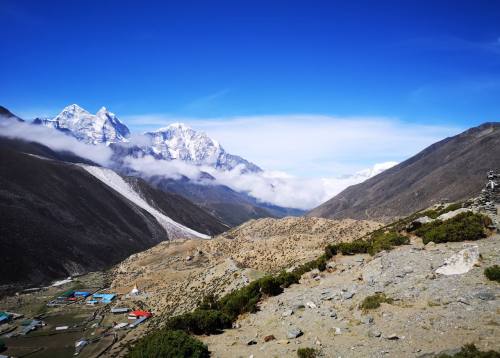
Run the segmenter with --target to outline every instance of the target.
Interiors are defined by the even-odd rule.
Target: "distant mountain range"
[[[134,145],[134,156],[150,155],[157,159],[166,160],[178,160],[199,166],[203,165],[222,170],[231,170],[240,165],[245,172],[257,172],[262,171],[258,166],[238,156],[227,153],[219,143],[202,132],[198,132],[181,123],[175,123],[152,132],[147,132],[143,135],[150,140],[148,144]],[[120,121],[116,115],[103,107],[94,115],[76,104],[65,107],[55,118],[36,118],[32,123],[56,129],[68,133],[86,144],[113,144],[118,145],[130,142],[130,131],[126,125]]]
[[[238,192],[226,186],[217,184],[216,179],[209,174],[202,172],[203,183],[188,177],[174,180],[147,174],[130,167],[126,161],[127,158],[142,158],[148,155],[160,161],[178,161],[203,168],[208,167],[221,171],[238,170],[244,173],[260,173],[262,169],[241,157],[226,152],[220,143],[201,132],[196,131],[181,123],[175,123],[163,128],[143,134],[143,140],[133,143],[128,127],[113,113],[102,107],[95,115],[75,104],[65,107],[55,118],[36,118],[30,123],[54,129],[73,137],[82,142],[91,145],[105,145],[113,150],[112,169],[126,175],[138,176],[151,183],[161,190],[181,195],[206,209],[226,224],[232,226],[240,224],[250,219],[304,214],[304,210],[285,208],[261,202],[244,192]],[[24,121],[2,106],[0,114],[7,118],[14,118],[18,121]]]
[[[349,187],[331,199],[309,212],[307,216],[330,218],[343,218],[366,219],[388,221],[398,217],[403,217],[441,201],[456,201],[466,199],[478,194],[483,187],[487,170],[500,170],[500,122],[486,123],[468,130],[458,135],[444,139],[428,147],[416,155],[401,163],[359,184]]]

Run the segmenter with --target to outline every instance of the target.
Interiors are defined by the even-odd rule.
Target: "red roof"
[[[128,315],[132,315],[138,317],[152,317],[152,313],[147,311],[139,310],[135,310],[137,311],[133,311]]]

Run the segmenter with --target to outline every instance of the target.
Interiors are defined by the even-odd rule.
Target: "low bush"
[[[485,269],[484,272],[485,276],[490,280],[495,281],[500,283],[500,267],[499,265],[495,265]]]
[[[265,276],[259,280],[260,289],[261,293],[265,294],[269,296],[275,296],[281,294],[283,291],[283,289],[280,282],[277,278],[270,276]]]
[[[370,238],[366,240],[361,240],[361,239],[350,242],[346,242],[330,245],[325,248],[325,260],[334,256],[339,252],[345,255],[350,255],[362,253],[368,253],[372,255],[384,250],[390,250],[395,246],[405,245],[409,243],[409,238],[400,234],[395,231],[384,232],[382,231],[377,231],[372,234]]]
[[[351,242],[347,242],[339,243],[338,246],[337,251],[340,252],[344,255],[350,255],[363,253],[367,253],[370,247],[371,246],[369,241],[361,240],[355,240]]]
[[[369,255],[373,255],[384,250],[391,250],[395,246],[399,246],[409,244],[409,238],[398,233],[393,231],[385,233],[376,233],[372,236],[371,240],[371,244],[368,250]]]
[[[207,346],[195,338],[190,336],[184,332],[174,330],[162,329],[146,336],[140,339],[130,350],[127,356],[130,358],[144,358],[159,357],[182,358],[188,357],[199,358],[204,358],[211,357]]]
[[[381,303],[392,303],[393,301],[392,299],[385,296],[386,295],[382,293],[378,293],[373,295],[372,295],[365,298],[360,305],[360,309],[366,310],[375,309],[380,307]]]
[[[167,321],[167,328],[174,330],[180,330],[195,334],[212,334],[221,332],[223,329],[231,327],[232,320],[229,316],[222,312],[217,310],[207,310],[198,308],[192,312],[176,316]]]
[[[484,352],[477,349],[474,344],[469,344],[464,346],[463,346],[459,352],[452,355],[445,354],[441,354],[435,357],[437,358],[500,358],[500,353],[492,350]]]
[[[316,349],[308,347],[304,348],[299,348],[297,351],[297,356],[300,358],[313,358],[317,357],[318,353],[318,352]]]
[[[300,276],[298,272],[292,271],[293,272],[282,271],[277,277],[277,279],[280,283],[283,288],[286,288],[295,283],[298,283],[300,279],[301,275]]]
[[[439,220],[429,223],[423,225],[415,231],[415,235],[422,237],[424,244],[426,244],[431,241],[436,243],[451,242],[470,240],[477,240],[486,237],[485,228],[491,224],[491,219],[485,215],[469,212],[465,212],[445,221],[439,221]]]

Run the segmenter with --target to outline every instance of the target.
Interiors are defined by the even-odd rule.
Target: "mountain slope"
[[[204,133],[196,131],[179,122],[153,132],[145,133],[144,138],[134,143],[129,141],[129,129],[114,115],[103,107],[95,116],[77,105],[70,105],[63,109],[59,115],[52,119],[37,118],[32,123],[60,131],[89,145],[107,145],[112,151],[113,155],[108,166],[122,175],[140,177],[156,183],[157,179],[150,180],[146,169],[134,169],[130,167],[129,159],[139,159],[149,154],[156,159],[159,166],[170,161],[180,161],[194,166],[211,167],[221,171],[237,169],[243,173],[262,171],[258,166],[238,156],[227,153],[219,143]],[[200,175],[213,183],[202,185],[185,177],[175,181],[163,178],[162,182],[169,185],[156,185],[159,189],[169,194],[175,193],[184,197],[207,210],[218,218],[224,225],[235,226],[251,219],[267,217],[278,217],[302,215],[302,210],[281,207],[261,202],[244,192],[237,192],[226,186],[217,184],[214,178],[201,170]],[[92,164],[87,160],[75,158],[70,160],[71,153],[51,152],[51,158],[55,159],[63,154],[64,160]],[[18,118],[6,109],[0,110],[6,118]],[[46,156],[47,147],[40,146],[41,155]],[[210,235],[217,231],[209,229]],[[188,213],[184,218],[190,218]]]
[[[11,112],[6,108],[2,106],[0,106],[0,120],[14,120],[19,122],[23,122],[24,120],[20,118]]]
[[[222,232],[227,228],[209,214],[187,200],[150,188],[154,197],[148,197],[148,185],[144,182],[135,185],[142,187],[141,196],[147,202],[154,202],[157,213],[128,199],[80,166],[58,160],[58,154],[40,145],[0,137],[0,214],[2,221],[0,228],[0,242],[3,258],[0,267],[0,285],[15,284],[37,284],[72,274],[109,267],[133,253],[144,250],[169,238],[164,226],[158,219],[158,213],[168,218],[175,217],[182,224],[209,235]],[[201,235],[188,235],[194,237]]]
[[[290,209],[259,202],[245,193],[237,192],[226,186],[222,185],[204,185],[195,183],[186,178],[176,180],[159,177],[152,177],[147,180],[154,186],[164,191],[179,194],[196,203],[218,218],[229,226],[237,226],[249,220],[270,217],[274,218],[288,216],[299,216],[303,214],[303,211],[296,209]]]
[[[482,124],[453,137],[447,138],[430,146],[411,158],[362,183],[349,187],[333,198],[306,214],[312,216],[330,218],[346,218],[386,220],[407,215],[413,212],[423,209],[439,201],[455,201],[465,199],[478,193],[483,187],[484,175],[488,170],[500,168],[500,122]]]

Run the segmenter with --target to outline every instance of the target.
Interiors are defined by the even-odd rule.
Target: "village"
[[[135,286],[127,293],[117,293],[103,287],[102,273],[92,273],[75,279],[69,278],[54,283],[50,286],[41,288],[31,288],[7,297],[0,299],[0,357],[67,357],[71,356],[96,357],[104,355],[112,345],[150,318],[154,315],[141,304],[141,298],[148,295]]]

